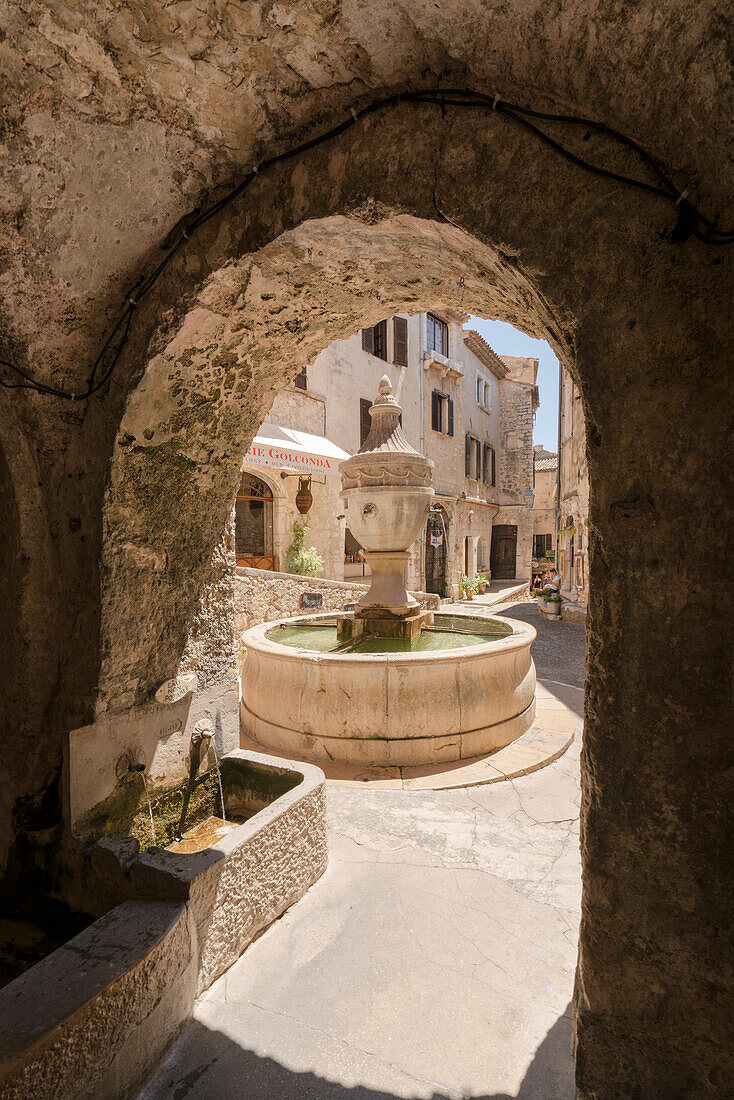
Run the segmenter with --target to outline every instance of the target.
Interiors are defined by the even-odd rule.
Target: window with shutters
[[[480,441],[470,433],[466,433],[465,438],[465,477],[481,481],[482,475],[482,450]]]
[[[495,452],[493,447],[486,443],[483,446],[483,464],[482,479],[485,485],[491,486],[495,486]]]
[[[388,360],[387,347],[387,321],[385,320],[372,327],[362,329],[362,349],[386,361]]]
[[[303,390],[307,390],[307,368],[305,367],[294,377],[294,383],[295,387]]]
[[[552,542],[553,537],[552,534],[536,534],[534,537],[534,546],[533,557],[540,558],[547,554],[551,554],[553,549]]]
[[[407,367],[408,363],[408,323],[406,319],[402,317],[397,316],[393,318],[393,361],[395,365]]]
[[[448,325],[443,321],[429,313],[427,316],[427,351],[436,351],[442,355],[448,357]]]
[[[365,399],[360,399],[360,447],[363,446],[369,434],[371,426],[371,421],[370,408],[372,404],[371,400]]]
[[[442,392],[434,390],[432,393],[432,429],[437,432],[450,436],[454,436],[454,403],[452,398]]]

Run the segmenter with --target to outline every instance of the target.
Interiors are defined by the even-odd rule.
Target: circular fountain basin
[[[508,744],[530,729],[535,717],[535,667],[529,650],[537,632],[528,624],[501,617],[490,618],[436,613],[433,627],[412,641],[370,637],[346,651],[337,651],[336,616],[326,614],[260,624],[246,632],[243,639],[246,655],[242,676],[241,727],[260,744],[298,759],[369,766],[403,766],[443,763],[481,755]]]

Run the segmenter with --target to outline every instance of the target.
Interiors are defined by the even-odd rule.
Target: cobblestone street
[[[571,1006],[580,900],[578,765],[584,654],[584,627],[543,621],[532,601],[503,606],[501,612],[533,624],[539,632],[533,649],[540,683],[566,700],[578,716],[578,736],[563,757],[540,771],[511,781],[453,791],[372,790],[333,785],[329,786],[330,866],[323,878],[200,1000],[194,1020],[157,1074],[141,1094],[141,1100],[186,1100],[216,1096],[373,1100],[478,1097],[494,1100],[570,1100],[575,1095],[571,1054]]]

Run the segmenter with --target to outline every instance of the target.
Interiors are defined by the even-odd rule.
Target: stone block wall
[[[294,387],[290,387],[278,393],[267,416],[267,422],[285,428],[322,436],[326,436],[326,405],[323,397]]]
[[[533,484],[533,416],[532,387],[526,384],[503,380],[500,385],[500,446],[498,454],[498,484],[503,493],[515,495],[520,503],[523,493]]]
[[[242,633],[250,627],[271,620],[308,614],[308,610],[301,608],[301,595],[305,592],[317,592],[322,595],[323,601],[320,611],[340,611],[348,604],[356,602],[368,589],[369,585],[347,582],[333,581],[284,573],[278,573],[242,567],[237,567],[235,574],[234,588],[235,632],[236,639],[241,639]],[[429,593],[413,592],[422,607],[433,609],[439,607],[439,597]]]

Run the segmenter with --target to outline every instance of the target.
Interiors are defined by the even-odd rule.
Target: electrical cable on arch
[[[537,111],[504,101],[499,96],[466,89],[447,88],[397,93],[374,101],[359,109],[352,108],[348,119],[320,135],[263,161],[252,169],[233,189],[184,226],[179,237],[153,271],[148,274],[127,299],[127,303],[92,365],[84,392],[73,393],[36,380],[22,368],[0,359],[0,366],[12,371],[19,381],[12,382],[0,376],[0,385],[7,389],[30,389],[42,394],[72,401],[84,401],[100,390],[110,378],[124,350],[137,306],[153,287],[170,262],[193,233],[243,194],[261,171],[306,152],[337,137],[366,117],[388,107],[398,107],[402,102],[438,106],[445,116],[447,107],[478,108],[495,112],[519,125],[560,155],[585,171],[661,198],[669,202],[679,217],[670,237],[671,243],[681,243],[692,236],[706,244],[734,244],[734,230],[721,230],[689,200],[687,191],[680,191],[646,150],[632,139],[605,124],[579,116]],[[536,124],[543,121],[584,128],[584,142],[594,133],[606,136],[632,153],[656,179],[654,183],[621,174],[595,164],[570,150]]]

